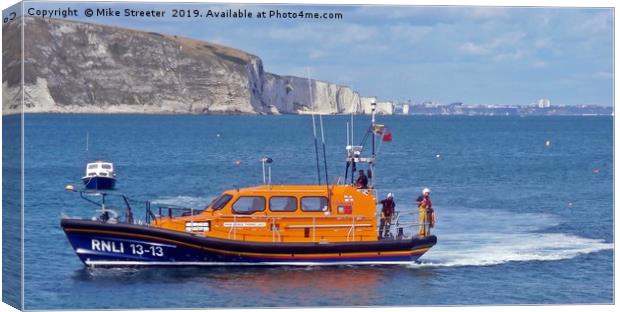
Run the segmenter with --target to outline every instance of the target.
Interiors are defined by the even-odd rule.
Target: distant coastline
[[[406,115],[401,112],[396,112],[391,116],[409,116],[413,117],[434,116],[440,117],[445,116],[482,117],[543,117],[547,116],[568,117],[613,117],[614,115],[611,107],[599,107],[602,109],[610,112],[592,113],[588,113],[580,112],[579,108],[569,112],[561,111],[543,111],[512,113],[502,113],[494,112],[493,109],[483,112],[470,112],[466,113],[458,112],[410,112]],[[151,112],[147,113],[135,112],[70,112],[66,111],[60,112],[31,112],[25,111],[23,115],[91,115],[95,116],[106,115],[120,115],[165,116],[261,116],[303,116],[304,114],[291,113],[283,114],[255,114],[233,113],[205,113],[201,114],[191,113],[159,112]],[[6,113],[3,112],[3,116],[18,116],[22,113],[13,111]],[[349,114],[333,114],[324,114],[322,115],[345,116]],[[362,113],[357,113],[353,115],[366,115]],[[317,114],[323,114],[318,111]]]
[[[533,105],[512,105],[508,106],[498,105],[466,105],[462,103],[452,103],[447,105],[430,103],[422,104],[396,104],[395,111],[396,114],[414,115],[438,115],[493,116],[614,116],[614,111],[612,106],[589,105],[550,105],[545,107],[541,107]]]

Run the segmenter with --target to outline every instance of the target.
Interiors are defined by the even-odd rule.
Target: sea
[[[63,191],[68,183],[80,188],[87,160],[103,159],[113,161],[117,171],[117,190],[130,197],[136,218],[144,218],[143,201],[203,208],[223,190],[262,184],[261,157],[272,157],[272,184],[317,184],[313,129],[311,116],[243,116],[27,114],[24,119],[25,132],[24,291],[26,309],[83,309],[391,306],[613,304],[613,278],[614,219],[613,200],[613,116],[544,117],[488,116],[378,116],[378,122],[385,125],[394,138],[391,142],[377,141],[378,158],[373,178],[380,197],[393,191],[398,211],[415,212],[415,200],[423,187],[429,187],[438,222],[433,231],[439,242],[415,264],[385,266],[140,268],[122,269],[86,268],[78,259],[59,226],[61,216],[93,217],[96,207],[81,199],[78,194]],[[344,176],[348,116],[323,116],[326,160],[323,164],[320,126],[318,140],[321,170],[326,166],[329,182]],[[354,116],[353,142],[361,142],[370,123],[369,116]]]

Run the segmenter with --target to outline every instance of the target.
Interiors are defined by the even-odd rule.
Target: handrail
[[[229,240],[231,236],[232,233],[233,239],[236,239],[236,215],[233,215],[233,223],[230,229],[228,235]]]
[[[317,216],[299,216],[287,217],[281,216],[277,217],[271,216],[249,215],[220,215],[219,217],[220,221],[232,218],[232,223],[229,228],[228,234],[228,238],[236,239],[237,225],[238,221],[250,219],[264,221],[269,224],[272,230],[272,242],[281,241],[282,236],[276,222],[285,219],[290,221],[291,220],[298,219],[295,221],[312,220],[312,223],[308,224],[290,224],[285,227],[289,229],[310,228],[312,229],[312,241],[317,242],[317,237],[316,228],[336,228],[349,227],[349,230],[347,234],[347,242],[351,239],[355,240],[355,229],[363,227],[371,227],[374,225],[370,222],[359,223],[356,221],[365,220],[372,221],[372,217],[362,215],[344,216],[340,215],[326,216],[321,216],[322,220],[324,218],[335,220],[345,220],[350,219],[351,223],[341,224],[317,224],[316,222]]]
[[[313,234],[312,241],[314,241],[316,240],[316,218],[314,217],[312,218],[313,222],[312,227],[313,231],[312,236]]]
[[[275,227],[275,230],[274,230],[277,235],[278,239],[278,241],[281,241],[281,235],[277,227]],[[275,220],[274,221],[275,223]]]
[[[347,227],[351,227],[355,223],[350,223],[352,224],[323,224],[315,225],[317,229],[318,228],[336,228]],[[295,224],[297,225],[288,225],[287,228],[295,229],[296,228],[305,228],[314,226],[312,225],[299,225]],[[369,223],[365,223],[363,224],[355,224],[356,228],[357,227],[368,227],[373,226]]]
[[[234,214],[230,215],[218,215],[218,218],[229,218],[236,217],[240,219],[244,218],[255,219],[268,219],[272,218],[279,219],[311,219],[319,217],[317,216],[312,216],[296,215],[278,216],[256,215]],[[323,219],[340,219],[353,218],[351,217],[357,218],[361,218],[372,219],[372,216],[360,215],[321,215],[320,218]]]
[[[356,218],[354,217],[352,217],[352,222],[348,232],[347,233],[347,241],[350,241],[351,232],[353,237],[352,238],[354,242],[355,240],[355,230],[356,226],[355,222]]]

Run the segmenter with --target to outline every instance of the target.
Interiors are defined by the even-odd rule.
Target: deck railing
[[[429,221],[419,222],[420,216],[418,211],[414,211],[412,210],[397,211],[390,221],[386,226],[388,227],[388,231],[392,236],[391,238],[399,239],[417,236],[423,237],[431,235],[431,225]],[[381,236],[380,229],[378,226],[377,231],[378,235]],[[393,230],[397,233],[393,234],[392,230]],[[378,217],[379,222],[382,221]]]
[[[317,229],[348,229],[347,234],[347,241],[352,241],[356,239],[356,234],[357,229],[372,227],[371,218],[360,215],[342,216],[344,215],[330,216],[289,216],[283,217],[247,215],[224,215],[218,217],[224,223],[230,222],[227,238],[232,239],[238,239],[237,235],[240,228],[246,228],[237,224],[250,220],[254,222],[265,222],[265,226],[270,226],[272,234],[272,242],[281,242],[285,236],[282,231],[297,229],[308,229],[310,238],[312,242],[320,242],[317,238]],[[325,222],[326,219],[335,221],[330,224]],[[283,220],[286,220],[286,224],[281,227]],[[321,219],[322,223],[317,223],[317,218]],[[348,222],[341,222],[348,220]]]

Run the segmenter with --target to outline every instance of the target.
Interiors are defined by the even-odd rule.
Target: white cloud
[[[488,47],[493,49],[498,48],[502,48],[514,46],[520,43],[522,39],[526,37],[526,33],[519,31],[517,32],[512,32],[504,34],[496,38],[489,43],[488,42]]]
[[[515,61],[519,60],[523,58],[529,54],[529,52],[525,50],[516,50],[516,51],[505,53],[500,53],[494,56],[494,60],[497,61]]]
[[[612,26],[612,18],[610,12],[601,12],[601,13],[589,15],[581,20],[576,22],[575,26],[576,26],[577,31],[581,31],[587,34],[596,34],[604,32],[608,32]]]
[[[493,59],[496,61],[514,60],[518,60],[529,54],[523,47],[523,40],[527,35],[523,32],[509,32],[496,37],[488,42],[481,43],[467,42],[459,46],[459,50],[465,53],[473,55],[493,55]]]
[[[398,38],[402,40],[406,40],[412,42],[417,42],[423,39],[428,35],[432,33],[435,28],[436,27],[404,24],[399,24],[387,27],[389,32],[390,36]]]
[[[549,39],[539,38],[534,41],[534,47],[538,49],[546,48],[551,47],[552,44],[550,40]]]
[[[365,26],[354,24],[346,24],[339,27],[334,27],[326,24],[318,25],[305,24],[305,25],[294,27],[272,28],[266,34],[267,38],[279,41],[304,42],[309,42],[314,41],[321,44],[351,44],[355,43],[368,42],[374,39],[379,34],[379,30],[375,27],[371,26]]]
[[[466,53],[476,55],[486,55],[491,53],[491,50],[483,45],[479,45],[471,42],[466,42],[459,47],[460,50]]]
[[[547,67],[549,63],[545,61],[539,60],[537,60],[531,63],[531,67],[536,68],[542,68]]]
[[[474,7],[469,9],[470,12],[467,15],[473,18],[480,19],[493,19],[505,17],[507,14],[507,8],[499,7]]]
[[[613,74],[610,72],[602,71],[598,71],[600,72],[595,72],[591,77],[595,79],[613,79]]]
[[[324,50],[318,50],[314,49],[309,51],[308,56],[311,59],[319,59],[324,57],[328,55],[327,54]]]

